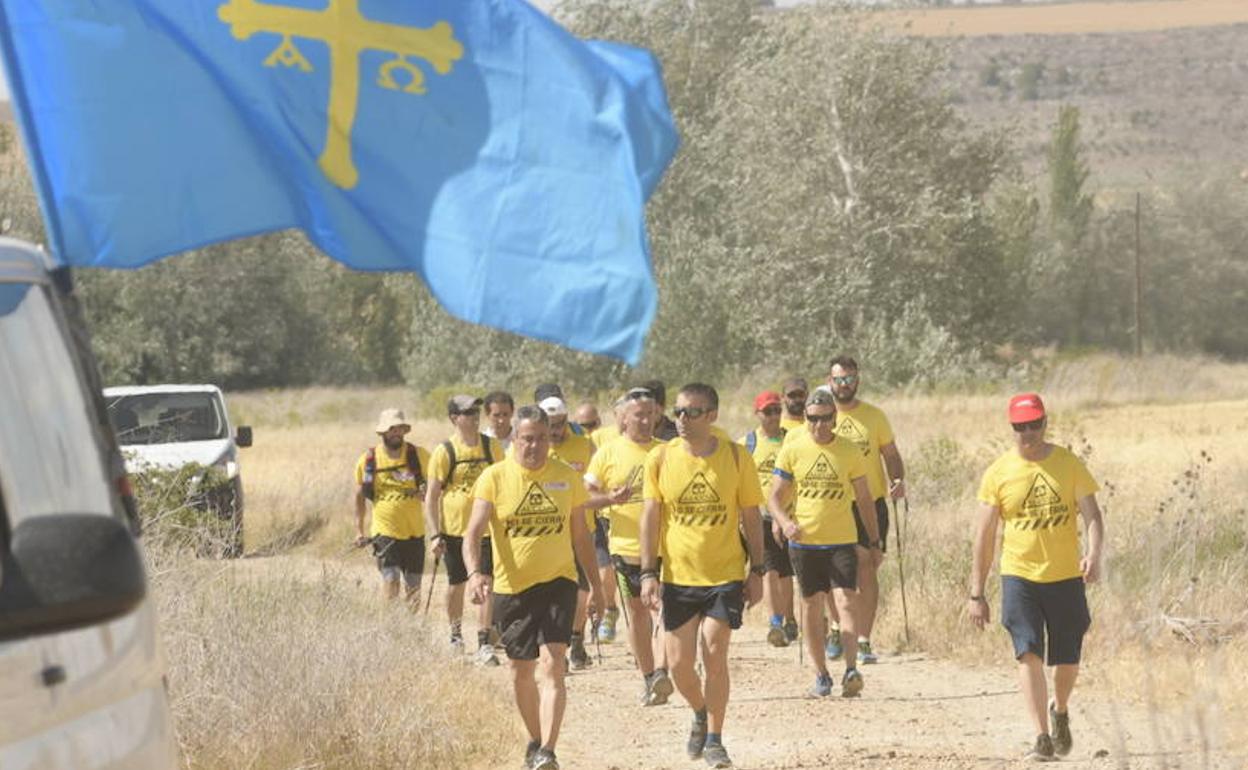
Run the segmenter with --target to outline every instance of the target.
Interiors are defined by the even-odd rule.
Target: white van
[[[252,445],[252,429],[246,426],[232,429],[221,390],[217,386],[204,384],[190,385],[170,385],[108,387],[104,392],[108,416],[124,453],[129,471],[135,474],[149,468],[177,469],[190,464],[216,469],[227,481],[223,485],[195,498],[194,502],[231,521],[233,534],[225,549],[225,556],[242,556],[243,488],[237,449]]]
[[[104,413],[96,367],[70,288],[68,271],[55,269],[41,252],[18,241],[0,237],[0,768],[7,770],[171,770],[178,765],[152,606],[147,598],[143,561],[133,534],[137,524],[121,457]]]

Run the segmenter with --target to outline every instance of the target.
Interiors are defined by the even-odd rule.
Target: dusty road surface
[[[1141,0],[1130,2],[1114,1],[1105,2],[1064,2],[1028,5],[1001,4],[880,12],[878,20],[889,28],[903,30],[912,35],[927,37],[948,37],[1033,34],[1038,35],[1060,35],[1155,31],[1182,28],[1206,27],[1248,23],[1248,4],[1242,0]]]

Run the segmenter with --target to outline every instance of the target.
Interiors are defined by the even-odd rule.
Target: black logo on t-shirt
[[[1034,477],[1028,492],[1021,506],[1021,517],[1013,521],[1016,529],[1030,530],[1051,529],[1066,523],[1070,518],[1069,507],[1061,502],[1060,496],[1054,489],[1051,483],[1043,474],[1037,473]]]
[[[840,436],[846,439],[858,447],[862,452],[864,457],[869,455],[871,448],[869,436],[855,420],[846,418],[841,420],[836,432]]]
[[[809,499],[831,499],[838,500],[844,497],[844,487],[833,464],[826,454],[821,452],[815,461],[800,480],[798,486],[797,496]]]
[[[702,471],[698,471],[679,496],[674,507],[674,522],[687,526],[700,526],[707,527],[722,524],[727,521],[727,507]]]
[[[718,495],[703,473],[698,471],[678,498],[678,504],[689,505],[719,503],[720,499]]]
[[[521,501],[508,519],[506,526],[508,537],[538,537],[562,533],[564,518],[558,507],[537,482],[532,482]]]

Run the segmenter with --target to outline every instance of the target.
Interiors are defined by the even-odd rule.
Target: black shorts
[[[780,578],[789,578],[795,573],[787,548],[776,541],[772,532],[772,522],[771,518],[764,518],[763,523],[764,553],[764,566],[767,572],[777,572]]]
[[[517,594],[494,594],[493,615],[501,634],[500,644],[504,647],[507,657],[512,660],[536,660],[539,656],[539,646],[547,644],[567,644],[570,640],[577,601],[577,588],[574,582],[565,578],[556,579],[533,586]]]
[[[447,535],[443,537],[447,549],[443,557],[446,565],[448,583],[453,586],[465,583],[468,578],[468,572],[463,556],[463,537]],[[493,568],[491,539],[487,537],[482,539],[480,561],[480,570],[482,574],[493,576]]]
[[[1029,652],[1045,659],[1047,635],[1047,664],[1051,666],[1076,664],[1080,662],[1082,642],[1091,620],[1086,598],[1085,585],[1081,577],[1050,583],[1040,583],[1005,574],[1002,578],[1002,624],[1011,635],[1016,659]]]
[[[372,547],[379,571],[386,581],[397,582],[401,577],[406,585],[411,587],[420,585],[425,559],[425,551],[424,538],[397,539],[379,535],[373,538]]]
[[[613,559],[613,564],[617,577],[617,585],[622,582],[627,589],[627,597],[640,599],[641,594],[640,565],[629,564],[620,557],[616,555]],[[656,563],[656,570],[661,571],[661,558]]]
[[[682,586],[663,582],[661,589],[663,626],[667,632],[675,631],[696,617],[711,617],[725,622],[734,630],[741,626],[744,607],[744,591],[743,582],[735,581],[717,586]]]
[[[790,547],[790,556],[793,563],[802,597],[807,597],[836,588],[847,590],[856,590],[858,561],[856,546],[851,544],[821,548],[802,548]]]
[[[597,518],[594,533],[594,542],[596,555],[597,565],[600,569],[611,565],[612,561],[608,550],[609,530],[609,521],[605,518]]]
[[[890,527],[890,518],[888,502],[883,498],[877,498],[875,501],[881,550],[887,552],[887,537]],[[856,502],[852,504],[858,536],[858,545],[868,549],[870,541],[867,533],[862,523]]]

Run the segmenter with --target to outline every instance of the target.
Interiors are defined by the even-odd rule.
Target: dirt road
[[[902,30],[911,35],[927,37],[948,37],[1031,34],[1042,35],[1088,34],[1118,32],[1139,32],[1248,23],[1248,4],[1239,0],[1147,0],[1136,2],[1080,2],[1026,5],[1000,4],[996,5],[879,12],[877,19],[887,27]]]

